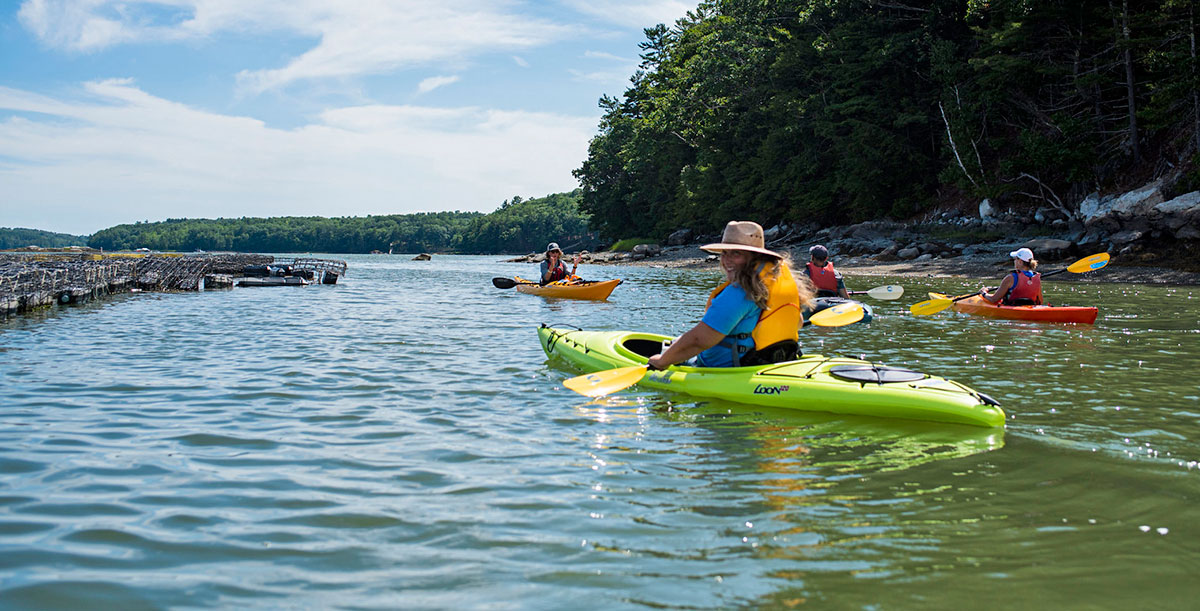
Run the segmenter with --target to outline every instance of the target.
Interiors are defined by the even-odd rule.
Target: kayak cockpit
[[[662,344],[665,339],[656,339],[644,337],[640,337],[635,335],[623,340],[620,345],[627,351],[644,359],[648,359],[651,356],[658,354],[662,351]]]

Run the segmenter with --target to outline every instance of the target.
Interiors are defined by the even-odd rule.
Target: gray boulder
[[[1037,259],[1051,261],[1063,259],[1071,255],[1074,249],[1074,244],[1066,240],[1050,238],[1036,238],[1026,242],[1021,246],[1031,249]]]
[[[1200,218],[1200,191],[1194,191],[1180,196],[1168,201],[1160,203],[1152,208],[1149,214],[1153,224],[1175,232],[1185,225],[1195,219]]]
[[[911,260],[915,259],[921,255],[921,253],[919,249],[915,247],[911,247],[898,250],[896,253],[897,257],[902,260]]]
[[[1106,213],[1108,209],[1107,204],[1114,198],[1110,197],[1102,198],[1097,192],[1093,192],[1084,198],[1079,205],[1078,210],[1078,218],[1084,221],[1100,215],[1102,208]]]
[[[979,217],[982,219],[986,219],[993,218],[996,213],[995,207],[991,204],[990,199],[984,199],[979,205]]]
[[[1200,239],[1200,229],[1193,225],[1186,225],[1177,230],[1174,235],[1176,239],[1183,240],[1193,240]]]
[[[679,246],[687,244],[693,239],[693,230],[684,228],[676,231],[669,235],[666,241],[668,246]]]
[[[656,244],[637,244],[632,250],[633,255],[639,255],[643,258],[657,256],[661,253],[662,249],[660,245]]]
[[[1123,219],[1130,218],[1144,214],[1156,205],[1164,202],[1160,181],[1155,181],[1137,190],[1126,193],[1113,200],[1111,204],[1110,214],[1114,214]]]
[[[1037,208],[1034,214],[1034,219],[1038,224],[1051,223],[1057,221],[1066,221],[1068,217],[1065,213],[1057,209],[1048,207]]]
[[[1112,235],[1111,240],[1114,246],[1124,246],[1140,240],[1144,234],[1142,231],[1134,230],[1125,230]]]

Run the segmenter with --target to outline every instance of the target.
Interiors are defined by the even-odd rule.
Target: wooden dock
[[[272,266],[319,278],[323,284],[333,284],[348,271],[346,261],[310,258],[278,259],[269,255],[230,253],[181,254],[175,253],[113,253],[103,254],[72,252],[0,252],[0,317],[45,307],[85,302],[112,294],[133,291],[190,291],[231,287],[247,266]]]

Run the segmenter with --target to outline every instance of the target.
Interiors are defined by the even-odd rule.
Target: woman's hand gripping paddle
[[[1066,268],[1042,274],[1042,278],[1066,272],[1077,273],[1083,273],[1097,270],[1107,265],[1111,256],[1106,252],[1092,255],[1076,261]],[[951,298],[938,298],[917,303],[910,307],[910,312],[915,315],[929,315],[942,311],[949,307],[955,302],[981,294],[978,292]]]
[[[877,300],[893,300],[898,299],[903,295],[904,289],[901,285],[887,285],[875,287],[867,291],[848,291],[848,295],[861,295],[865,294]]]
[[[638,365],[590,373],[570,378],[562,382],[565,387],[583,395],[594,398],[604,396],[631,386],[641,380],[648,370],[647,365]],[[863,318],[864,312],[860,304],[843,304],[833,308],[829,308],[813,315],[809,320],[811,324],[830,327],[851,324]]]

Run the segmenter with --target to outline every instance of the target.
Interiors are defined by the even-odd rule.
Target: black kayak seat
[[[912,382],[925,379],[928,375],[916,371],[880,365],[869,366],[859,365],[837,365],[829,368],[829,373],[837,378],[864,383],[875,383],[879,384]]]

